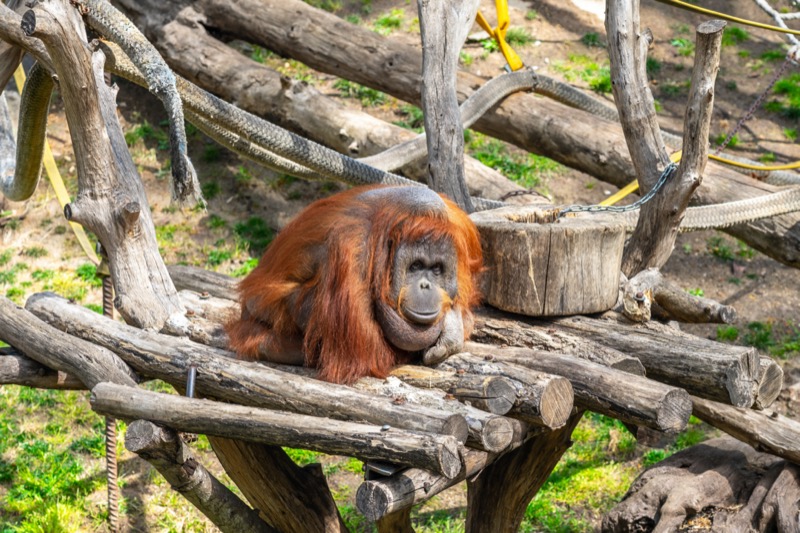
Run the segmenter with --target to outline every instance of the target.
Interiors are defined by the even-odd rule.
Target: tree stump
[[[593,214],[589,216],[556,218],[558,211],[532,206],[516,206],[472,214],[472,218],[480,230],[487,270],[483,290],[486,302],[500,309],[530,316],[555,316],[601,312],[609,309],[617,302],[620,270],[625,233],[624,223],[606,215]]]

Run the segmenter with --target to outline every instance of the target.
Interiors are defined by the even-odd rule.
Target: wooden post
[[[418,0],[420,27],[423,46],[423,64],[422,103],[427,139],[429,176],[428,183],[431,188],[448,196],[467,212],[472,212],[473,208],[465,182],[463,158],[464,141],[456,89],[456,75],[460,51],[477,13],[478,0]]]
[[[116,295],[115,306],[126,321],[139,327],[158,330],[167,325],[172,329],[184,329],[187,323],[175,289],[160,256],[146,196],[139,176],[128,152],[116,115],[104,116],[100,99],[106,99],[106,115],[114,108],[112,91],[96,79],[102,76],[102,60],[98,72],[93,72],[92,54],[86,44],[83,23],[76,8],[66,0],[39,3],[23,16],[23,30],[27,35],[40,38],[50,55],[59,78],[59,84],[76,159],[79,190],[77,199],[64,208],[67,219],[81,224],[96,234],[107,253]]]

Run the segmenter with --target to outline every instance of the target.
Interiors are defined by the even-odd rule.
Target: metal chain
[[[787,55],[787,57],[767,86],[753,103],[743,117],[738,121],[736,125],[727,136],[724,141],[715,151],[714,155],[720,155],[728,145],[744,124],[746,122],[751,119],[754,114],[760,107],[762,103],[769,93],[788,67],[792,61],[791,56]]]
[[[664,169],[654,187],[638,200],[631,204],[626,206],[574,205],[568,206],[558,212],[559,218],[570,212],[587,212],[591,213],[600,212],[610,212],[619,213],[636,210],[653,198],[668,180],[678,167],[675,162],[670,162]]]

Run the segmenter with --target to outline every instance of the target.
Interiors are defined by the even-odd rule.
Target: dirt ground
[[[339,186],[302,183],[277,176],[222,149],[216,150],[210,140],[198,135],[191,137],[190,153],[203,183],[215,182],[220,190],[210,199],[207,211],[170,208],[166,182],[161,166],[168,154],[147,138],[133,143],[132,152],[144,178],[156,227],[181,227],[180,236],[166,243],[163,250],[167,262],[186,262],[233,273],[249,258],[246,253],[235,253],[229,258],[211,266],[206,256],[226,235],[210,226],[215,216],[231,224],[256,215],[277,231],[312,199],[328,194]],[[682,234],[663,272],[679,286],[735,307],[739,315],[734,325],[740,332],[735,342],[742,342],[754,323],[766,325],[773,345],[800,336],[800,271],[784,266],[717,231]],[[607,64],[602,16],[602,3],[590,0],[540,0],[534,1],[510,0],[512,26],[525,28],[535,40],[517,49],[524,61],[543,73],[586,88],[584,80],[569,77],[563,67],[583,55],[603,66]],[[64,229],[62,213],[45,179],[32,200],[23,204],[0,199],[0,212],[9,216],[0,228],[0,251],[13,250],[15,255],[35,246],[47,251],[42,256],[24,258],[30,269],[74,269],[86,261],[72,234]],[[680,38],[693,39],[693,27],[705,18],[648,0],[642,4],[642,24],[652,30],[655,40],[650,55],[661,65],[653,75],[651,88],[660,105],[659,117],[663,128],[679,134],[693,57],[680,55],[672,42]],[[784,38],[763,30],[747,28],[748,39],[723,49],[712,127],[712,138],[729,131],[765,87],[779,62],[761,60],[763,53],[781,49]],[[740,129],[738,145],[728,152],[757,159],[770,152],[778,163],[800,160],[800,146],[784,132],[798,127],[798,121],[761,109]],[[558,203],[595,203],[615,192],[616,188],[580,172],[564,168],[544,179],[535,189]],[[165,118],[158,102],[143,89],[120,82],[120,109],[126,131],[146,122],[156,125]],[[75,192],[75,170],[69,136],[60,102],[55,97],[47,136],[71,191]],[[402,0],[374,0],[370,2],[343,2],[339,15],[358,14],[367,25],[392,9],[405,9],[407,22],[415,17],[414,6]],[[505,61],[496,51],[483,58],[483,44],[471,41],[464,50],[476,58],[467,68],[487,78],[498,74]],[[766,18],[753,2],[704,1],[703,6],[766,23]],[[390,101],[384,105],[364,109],[387,120],[398,120],[400,103]],[[786,391],[782,410],[800,417],[800,392]],[[800,364],[786,359],[787,385],[800,382]],[[338,99],[341,93],[332,86],[331,76],[319,76],[318,89]],[[684,326],[696,334],[717,339],[716,325]],[[463,506],[463,493],[444,496],[443,507]],[[419,40],[410,22],[395,34],[402,39]],[[494,2],[482,0],[482,11],[494,21]],[[88,294],[84,303],[100,303],[100,294]],[[358,100],[340,98],[344,105],[362,108]],[[236,179],[243,167],[253,179]],[[597,34],[599,47],[584,36]],[[134,491],[139,482],[130,481],[127,491]],[[362,11],[366,3],[372,6],[368,15]],[[613,105],[610,95],[598,96]],[[795,65],[786,74],[798,73]]]

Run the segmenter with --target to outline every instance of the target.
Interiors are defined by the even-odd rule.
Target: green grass
[[[251,217],[245,221],[236,224],[234,230],[238,238],[245,244],[251,255],[260,256],[274,237],[274,230],[267,225],[264,220],[258,217]]]
[[[611,87],[610,70],[607,65],[599,63],[585,55],[571,54],[567,62],[556,62],[552,65],[554,70],[563,74],[567,81],[573,81],[579,79],[587,83],[590,88],[595,91],[602,94],[611,93]]]
[[[670,41],[670,44],[676,49],[676,53],[681,56],[690,56],[694,54],[695,48],[695,43],[689,39],[685,38],[675,38]]]
[[[506,41],[509,45],[518,47],[525,46],[531,43],[535,40],[534,38],[527,29],[520,27],[511,27],[506,34]]]
[[[364,107],[372,107],[386,103],[387,99],[386,95],[380,91],[344,79],[340,79],[335,82],[333,86],[340,91],[342,96],[352,98],[358,99]]]
[[[397,113],[403,117],[403,120],[393,121],[393,124],[412,130],[418,133],[424,132],[424,115],[422,110],[416,106],[408,104],[404,104],[399,109]]]
[[[731,26],[724,29],[721,43],[723,47],[738,45],[750,39],[749,33],[745,30],[741,28],[733,26]]]
[[[792,74],[779,80],[773,87],[773,92],[779,98],[765,103],[765,108],[770,111],[779,113],[790,119],[796,119],[800,118],[800,74]]]
[[[512,153],[508,146],[502,142],[468,129],[465,133],[465,145],[468,153],[486,165],[497,170],[510,179],[527,188],[532,188],[540,183],[541,179],[561,172],[563,168],[560,164],[550,159],[533,154]]]
[[[160,128],[152,125],[146,120],[140,124],[133,127],[125,133],[125,139],[128,146],[130,147],[140,140],[147,142],[154,142],[159,150],[165,151],[169,149],[169,138],[167,132]]]
[[[588,32],[581,37],[581,42],[585,45],[591,47],[604,47],[605,45],[602,41],[599,34],[596,32]]]
[[[405,18],[405,13],[403,9],[392,9],[391,11],[380,16],[373,24],[374,31],[382,35],[389,35],[394,31],[401,28]]]

